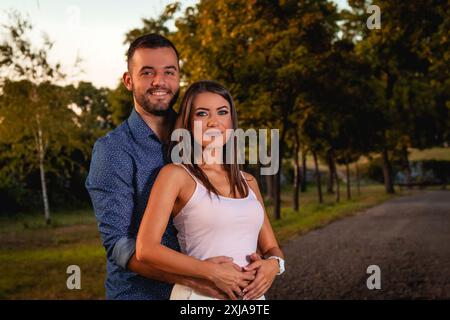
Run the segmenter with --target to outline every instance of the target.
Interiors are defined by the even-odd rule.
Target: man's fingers
[[[242,271],[242,268],[238,265],[234,263],[232,264],[234,268],[238,271]]]
[[[239,286],[235,285],[232,289],[234,293],[235,293],[237,297],[241,297],[243,294],[241,288]]]
[[[227,289],[227,293],[230,299],[233,300],[237,300],[237,298],[234,293],[230,288],[228,291]]]
[[[207,296],[210,296],[214,298],[222,300],[226,300],[227,298],[227,296],[222,293],[215,290],[211,290]]]

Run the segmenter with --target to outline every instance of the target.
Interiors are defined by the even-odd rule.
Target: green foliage
[[[110,91],[107,97],[110,108],[111,116],[111,120],[114,126],[118,125],[122,122],[127,119],[134,105],[132,92],[131,94],[121,81],[115,89]]]

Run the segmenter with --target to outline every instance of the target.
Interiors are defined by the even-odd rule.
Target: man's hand
[[[197,278],[194,278],[190,279],[186,279],[185,284],[184,282],[185,285],[190,287],[200,294],[211,297],[221,300],[225,300],[228,299],[227,295],[221,290],[215,286],[216,285],[212,282],[207,280]]]
[[[246,288],[242,289],[245,294],[243,300],[250,300],[258,298],[262,296],[271,286],[276,276],[279,271],[278,261],[274,259],[264,260],[256,253],[249,255],[252,262],[247,266],[243,269],[247,271],[252,271],[257,270],[256,277]]]

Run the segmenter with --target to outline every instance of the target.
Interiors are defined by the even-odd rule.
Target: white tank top
[[[174,226],[178,231],[177,235],[181,250],[183,253],[201,260],[216,256],[227,256],[233,258],[233,262],[242,267],[249,264],[247,256],[256,251],[259,235],[264,219],[264,210],[250,186],[247,198],[232,198],[221,196],[217,197],[213,192],[210,197],[207,190],[196,177],[191,174],[187,168],[181,165],[195,181],[196,185],[194,193],[183,208],[173,219]]]

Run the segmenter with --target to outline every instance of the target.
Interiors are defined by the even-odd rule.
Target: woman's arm
[[[279,270],[278,261],[274,259],[265,260],[254,258],[254,261],[244,269],[249,270],[258,270],[255,280],[244,289],[245,294],[244,299],[254,299],[263,295],[271,286]],[[250,187],[253,191],[264,209],[264,221],[259,234],[258,243],[258,247],[265,258],[272,256],[277,256],[284,259],[284,256],[279,246],[265,210],[263,199],[257,182],[255,178],[246,172],[245,176]]]
[[[226,263],[218,264],[207,261],[203,261],[193,258],[171,249],[161,244],[161,240],[168,223],[173,208],[182,188],[186,185],[190,178],[184,170],[184,169],[172,164],[162,168],[153,186],[138,233],[136,245],[136,259],[139,261],[150,263],[159,269],[171,273],[205,279],[212,281],[221,289],[230,296],[235,292],[240,293],[239,285],[243,286],[244,281],[254,279],[253,275],[236,270],[232,263]]]

